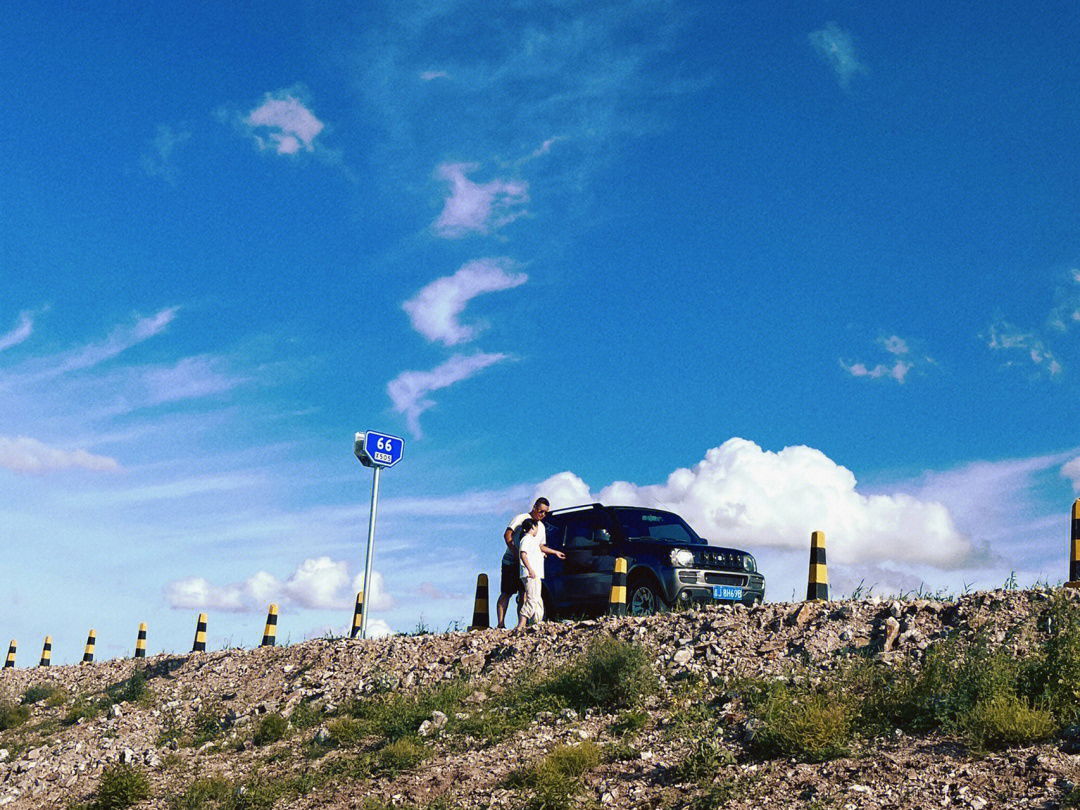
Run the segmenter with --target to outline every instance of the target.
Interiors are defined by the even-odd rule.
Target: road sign
[[[357,434],[357,439],[354,445],[354,451],[359,459],[365,466],[383,468],[392,467],[400,461],[403,453],[403,439],[393,436],[372,431],[368,431],[364,434]]]

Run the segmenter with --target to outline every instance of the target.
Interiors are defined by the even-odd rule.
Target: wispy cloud
[[[449,78],[449,74],[445,71],[439,70],[427,70],[420,73],[420,79],[426,82],[442,78]]]
[[[1011,366],[1021,362],[1032,364],[1037,372],[1054,376],[1062,372],[1062,367],[1041,338],[1033,332],[1023,330],[1004,320],[999,320],[989,326],[986,332],[981,336],[991,350],[1004,351],[1011,359],[1006,362],[1005,366]]]
[[[262,103],[247,114],[243,119],[260,149],[271,149],[280,155],[294,155],[303,150],[310,152],[314,150],[314,140],[324,128],[323,122],[318,119],[302,101],[300,88],[293,88],[266,94]]]
[[[828,22],[824,28],[809,33],[808,39],[815,52],[833,69],[841,86],[846,88],[855,75],[868,72],[857,56],[854,39],[851,33],[841,28],[834,22]]]
[[[1069,461],[1062,466],[1061,475],[1071,481],[1074,492],[1080,493],[1080,456]]]
[[[427,396],[432,392],[442,389],[473,376],[485,368],[507,359],[508,355],[500,353],[478,353],[469,356],[457,354],[430,371],[405,371],[388,384],[388,393],[397,412],[406,414],[410,431],[416,440],[422,437],[419,420],[421,414],[437,404]]]
[[[25,311],[20,314],[18,323],[12,330],[0,337],[0,351],[4,350],[21,343],[28,339],[31,335],[33,330],[33,317],[30,312]]]
[[[482,323],[467,325],[459,322],[458,317],[472,298],[485,293],[507,290],[524,284],[528,277],[522,273],[508,273],[513,262],[504,258],[489,258],[469,262],[452,275],[440,278],[432,282],[403,304],[403,309],[408,313],[414,328],[429,340],[451,346],[470,341],[485,327]]]
[[[265,610],[269,603],[311,609],[345,609],[353,605],[356,591],[363,590],[363,574],[358,574],[350,583],[349,564],[345,561],[335,561],[327,556],[305,559],[284,581],[261,569],[244,581],[218,586],[202,577],[188,577],[169,582],[164,589],[165,601],[171,608],[188,609],[208,609],[244,613]],[[365,592],[365,605],[373,611],[387,611],[395,606],[395,599],[385,590],[381,573],[372,571],[372,590]]]
[[[118,460],[105,456],[92,454],[82,449],[69,450],[51,446],[32,438],[23,436],[12,437],[0,436],[0,467],[17,473],[39,475],[75,468],[96,472],[119,472],[121,468]]]
[[[433,226],[438,235],[448,238],[458,238],[473,232],[486,234],[503,226],[526,214],[522,206],[528,202],[528,184],[523,181],[497,179],[481,184],[469,180],[466,174],[478,170],[477,164],[442,164],[437,171],[438,178],[450,183],[450,193],[445,202],[443,210]]]
[[[135,345],[159,334],[173,321],[179,308],[171,307],[160,311],[152,316],[139,318],[132,327],[116,327],[105,341],[80,348],[62,357],[59,363],[49,373],[56,374],[89,368],[114,357]]]
[[[148,390],[149,404],[158,404],[203,397],[226,392],[243,383],[245,379],[226,374],[217,368],[221,359],[206,355],[182,358],[175,365],[144,369],[142,379]]]
[[[187,131],[174,131],[169,125],[158,125],[155,137],[146,144],[140,157],[140,164],[144,172],[151,177],[160,177],[170,183],[175,183],[179,171],[173,163],[173,156],[178,147],[190,139],[191,133]]]

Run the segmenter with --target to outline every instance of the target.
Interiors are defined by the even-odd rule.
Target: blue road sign
[[[384,468],[395,466],[401,459],[403,452],[403,439],[395,436],[369,431],[365,433],[364,444],[364,452],[371,462],[371,466],[376,466]]]

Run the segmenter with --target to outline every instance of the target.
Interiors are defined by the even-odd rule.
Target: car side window
[[[563,549],[563,527],[557,522],[549,520],[544,522],[546,536],[545,545],[549,548],[559,550]]]
[[[596,544],[593,535],[593,522],[588,520],[569,520],[566,525],[565,538],[565,548],[568,550],[576,550],[590,548]]]

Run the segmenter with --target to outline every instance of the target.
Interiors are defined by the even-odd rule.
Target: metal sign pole
[[[371,499],[368,540],[365,565],[364,588],[364,601],[361,619],[360,638],[367,639],[367,632],[368,616],[371,611],[373,594],[372,581],[372,567],[376,514],[380,472],[381,468],[375,465],[374,470]]]

